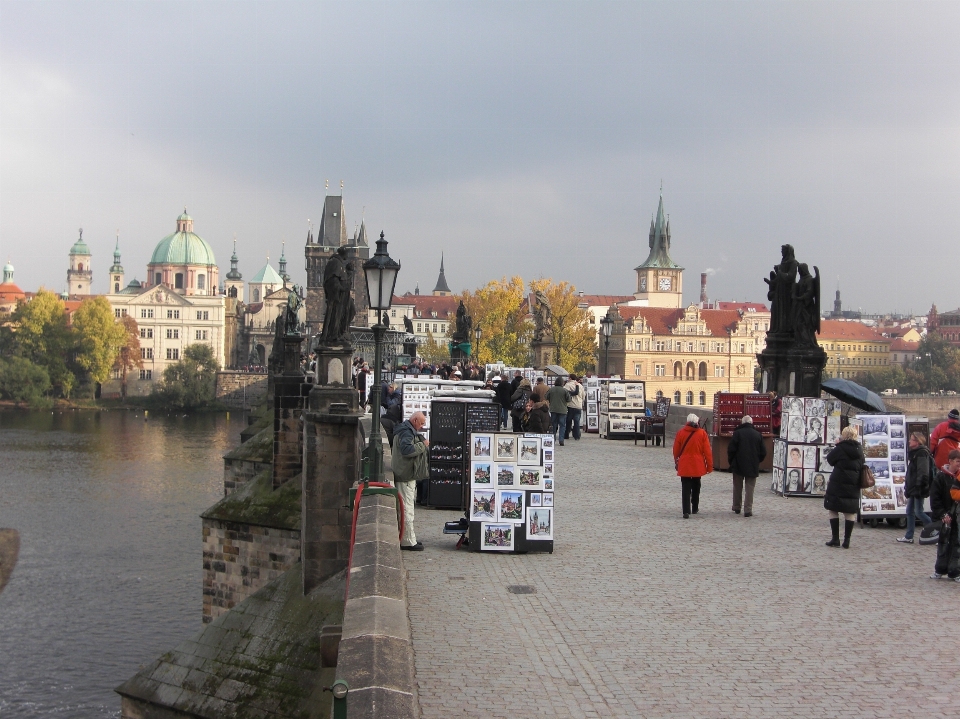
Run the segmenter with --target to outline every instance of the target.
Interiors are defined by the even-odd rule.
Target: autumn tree
[[[448,344],[446,338],[442,338],[438,341],[434,337],[433,333],[428,330],[425,344],[418,345],[417,352],[420,357],[427,362],[433,364],[441,363],[450,359],[450,353]]]
[[[557,363],[569,371],[581,373],[589,370],[594,366],[597,349],[595,340],[596,333],[589,323],[590,316],[587,310],[579,307],[580,300],[575,287],[565,281],[556,283],[549,279],[542,278],[530,282],[531,292],[542,292],[550,305],[550,315],[546,333],[551,334],[557,346]]]
[[[201,409],[214,403],[215,395],[216,374],[219,369],[219,365],[210,346],[206,344],[192,344],[185,348],[182,359],[164,369],[162,382],[154,386],[154,394],[164,406],[179,410]]]
[[[136,320],[126,314],[119,320],[125,331],[125,342],[121,347],[113,366],[121,373],[121,398],[126,400],[127,378],[128,371],[143,368],[139,338],[139,329]]]
[[[482,329],[481,341],[473,350],[474,357],[478,357],[485,362],[501,361],[510,366],[523,366],[527,357],[527,344],[532,336],[533,325],[527,317],[527,309],[524,303],[524,281],[520,276],[492,281],[472,292],[466,290],[459,297],[464,303],[468,315],[472,317],[474,327],[479,325]],[[475,342],[473,336],[470,341]]]
[[[68,325],[65,304],[57,295],[41,288],[30,302],[20,304],[10,317],[15,328],[12,338],[13,353],[45,369],[53,388],[65,397],[69,397],[75,382],[75,377],[66,363],[73,348],[73,335]]]
[[[127,330],[115,317],[112,308],[105,297],[99,296],[84,300],[73,314],[73,328],[76,334],[76,364],[87,372],[93,382],[101,384],[107,380],[121,349],[127,343]]]

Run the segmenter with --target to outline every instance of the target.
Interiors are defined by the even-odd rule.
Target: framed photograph
[[[587,415],[587,428],[594,430],[598,429],[599,424],[597,415]]]
[[[906,463],[898,463],[892,462],[890,465],[890,469],[891,473],[900,473],[902,474],[906,472]]]
[[[543,471],[544,477],[552,477],[554,473],[554,462],[547,462],[543,465],[544,473]]]
[[[863,432],[864,436],[875,435],[889,435],[889,431],[888,418],[884,416],[865,416],[863,419]]]
[[[544,449],[544,462],[552,462],[554,458],[553,455],[555,450],[551,449]]]
[[[824,496],[829,474],[816,470],[806,470],[807,474],[805,478],[806,483],[809,493],[816,496]]]
[[[904,417],[899,415],[889,416],[889,422],[890,426],[903,425],[904,423]]]
[[[497,463],[495,465],[495,477],[496,487],[501,488],[513,488],[517,486],[517,469],[516,465],[512,463],[506,464]]]
[[[811,416],[806,419],[806,431],[805,442],[815,444],[821,444],[825,442],[825,437],[824,418],[820,416]]]
[[[868,436],[864,438],[863,450],[866,459],[885,459],[889,458],[889,440],[885,434],[880,436]]]
[[[519,457],[517,464],[522,466],[541,465],[540,456],[540,438],[532,438],[524,437],[519,439],[518,446]]]
[[[543,471],[542,467],[518,467],[519,481],[519,487],[525,490],[542,489]]]
[[[493,481],[493,472],[494,464],[488,461],[473,461],[471,464],[471,481],[473,485],[490,486]]]
[[[517,436],[510,434],[497,434],[495,437],[495,455],[494,459],[499,462],[516,462],[517,458]]]
[[[538,507],[542,506],[542,493],[536,492],[531,492],[528,496],[528,508]]]
[[[790,414],[789,420],[787,438],[789,442],[804,442],[806,435],[806,425],[804,419],[801,415],[794,415]]]
[[[552,492],[543,492],[542,495],[542,507],[554,507],[554,496]]]
[[[593,415],[597,414],[598,410],[598,406],[597,402],[592,402],[588,401],[587,406],[587,415]]]
[[[541,443],[544,450],[550,449],[551,451],[554,447],[554,437],[551,435],[541,435]]]
[[[905,439],[890,439],[890,446],[891,450],[905,450]]]
[[[544,478],[543,483],[543,490],[546,492],[554,492],[554,479],[550,478]]]
[[[526,532],[528,540],[553,540],[553,525],[552,521],[553,513],[553,509],[541,507],[528,510]]]
[[[522,523],[524,519],[524,491],[502,490],[497,490],[497,515],[498,521],[514,521]]]
[[[905,485],[905,475],[901,474],[892,474],[892,483],[895,485]]]
[[[783,398],[782,405],[782,412],[801,416],[804,414],[804,398],[791,396]]]
[[[842,404],[841,400],[831,399],[826,401],[826,408],[827,416],[833,416],[840,417],[842,409]]]
[[[866,465],[870,468],[874,475],[876,480],[890,480],[890,467],[888,461],[884,460],[867,460]]]
[[[825,400],[817,398],[804,398],[804,413],[807,418],[816,417],[822,418],[826,416],[826,405]]]
[[[789,422],[791,418],[789,414],[785,410],[781,416],[781,421],[779,438],[787,440],[788,436]]]
[[[472,459],[480,459],[491,460],[494,434],[475,433],[471,435],[471,450],[470,455]]]
[[[784,478],[785,472],[783,469],[775,468],[772,473],[772,477],[771,490],[778,494],[782,494],[784,487]]]
[[[895,487],[895,494],[896,504],[898,508],[906,506],[906,502],[905,491],[904,487],[900,486]]]
[[[496,490],[478,489],[472,491],[472,501],[470,517],[471,521],[492,521],[496,519]]]
[[[890,426],[889,431],[889,436],[892,438],[905,438],[905,431],[903,426]]]
[[[825,419],[825,442],[828,444],[837,444],[840,440],[840,416],[827,416]]]
[[[879,512],[879,501],[861,501],[861,514],[875,513]]]
[[[803,448],[804,455],[803,464],[804,469],[812,470],[817,468],[817,447],[813,446],[807,446]]]
[[[626,386],[622,383],[616,383],[612,382],[608,384],[609,397],[614,398],[626,398]]]
[[[514,549],[514,540],[515,530],[512,522],[508,523],[485,522],[481,524],[481,550],[494,551],[502,551],[506,550],[511,551]]]
[[[784,490],[787,493],[801,493],[805,491],[805,485],[803,479],[803,469],[792,468],[787,470],[786,474]]]
[[[787,451],[787,468],[803,468],[803,447],[796,445],[790,445]]]

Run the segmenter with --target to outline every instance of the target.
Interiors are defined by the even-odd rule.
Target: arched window
[[[119,283],[115,283],[114,286],[114,294],[119,293],[119,289],[120,287]]]
[[[702,406],[706,405],[706,392],[704,391],[700,391],[699,396],[699,404]]]
[[[686,376],[687,380],[694,380],[696,371],[695,365],[692,361],[687,363],[686,370]]]
[[[707,362],[700,362],[698,370],[698,375],[700,380],[707,380]]]
[[[253,292],[253,302],[259,302],[260,300],[260,293],[259,289],[254,289]]]
[[[84,270],[84,266],[83,263],[78,263],[78,271],[82,272]]]
[[[688,405],[693,405],[693,392],[689,390],[686,394],[686,400],[685,404]]]
[[[184,289],[184,277],[183,273],[175,273],[175,289]]]
[[[155,276],[155,280],[154,285],[158,285],[162,284],[162,273],[156,271]]]
[[[680,390],[676,390],[674,394],[674,398],[673,400],[674,404],[680,404],[681,400],[681,394]]]
[[[681,380],[683,371],[682,364],[679,360],[674,365],[674,377]]]

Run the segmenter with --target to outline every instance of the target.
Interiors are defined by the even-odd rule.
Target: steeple
[[[238,270],[238,259],[236,251],[236,235],[233,241],[233,253],[230,259],[231,269],[226,275],[226,279],[231,280],[242,280],[242,275]]]
[[[441,263],[439,275],[436,285],[432,293],[435,296],[448,296],[452,294],[445,278],[444,263],[443,252],[441,258]]]
[[[286,270],[285,247],[285,240],[282,244],[282,250],[281,255],[278,262],[279,270],[279,275],[283,280],[285,285],[291,279]]]
[[[362,220],[358,236],[355,244],[359,247],[369,247],[369,241],[368,243],[367,233],[365,225],[365,220]]]
[[[236,249],[236,234],[233,241],[233,253],[230,259],[230,270],[225,276],[224,287],[226,295],[235,299],[239,302],[243,301],[244,286],[241,274],[238,269],[238,259]]]
[[[842,309],[840,293],[839,284],[839,277],[838,280],[835,298],[833,312],[833,316],[838,317],[842,317]]]
[[[117,237],[115,249],[113,255],[113,264],[109,270],[109,281],[112,294],[119,294],[125,288],[124,281],[124,270],[121,264],[121,257],[119,247],[119,230],[117,230]]]
[[[313,235],[313,229],[312,222],[308,218],[308,233],[306,243],[308,245],[313,244],[314,240]]]
[[[637,274],[637,287],[634,297],[648,306],[678,308],[682,306],[682,276],[684,268],[675,263],[670,256],[671,232],[670,218],[665,212],[661,185],[657,211],[651,220],[648,239],[649,253],[645,261],[634,269]]]
[[[3,279],[2,284],[12,284],[14,280],[14,268],[9,259],[7,263],[3,268]]]
[[[651,220],[651,224],[648,243],[650,250],[649,255],[645,261],[635,269],[646,268],[683,269],[673,261],[669,254],[671,235],[669,217],[665,214],[662,194],[661,190],[656,218]]]

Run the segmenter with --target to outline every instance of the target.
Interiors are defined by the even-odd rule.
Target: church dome
[[[177,218],[177,231],[165,237],[159,242],[154,251],[149,264],[186,265],[216,265],[215,257],[211,246],[204,240],[193,232],[193,219],[185,212]]]
[[[70,249],[69,255],[91,255],[88,245],[82,240],[82,231],[81,229],[79,238]]]

